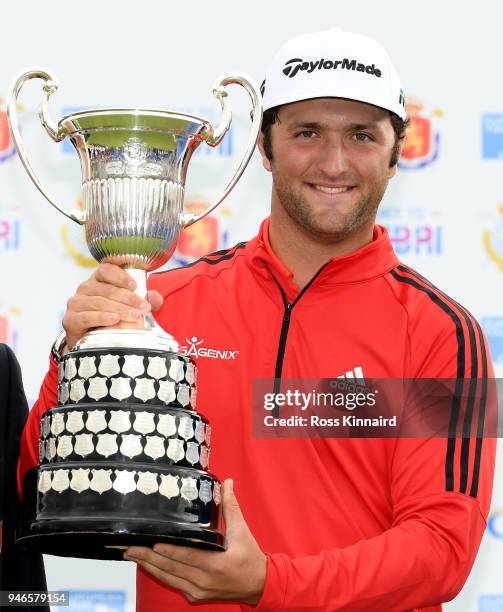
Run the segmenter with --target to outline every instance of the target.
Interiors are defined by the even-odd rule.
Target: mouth
[[[318,192],[331,196],[336,196],[341,194],[345,194],[353,190],[355,186],[328,186],[317,184],[309,184],[310,188]]]

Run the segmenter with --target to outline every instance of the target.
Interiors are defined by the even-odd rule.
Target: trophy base
[[[146,495],[137,490],[123,494],[112,488],[100,494],[89,489],[79,492],[68,488],[63,491],[49,490],[45,492],[38,491],[37,482],[42,482],[44,473],[53,466],[30,469],[24,477],[22,516],[16,544],[27,550],[60,556],[112,560],[122,560],[123,551],[131,545],[152,547],[155,543],[168,543],[218,551],[224,550],[224,538],[219,528],[221,506],[204,494],[210,491],[209,484],[219,489],[219,485],[210,474],[190,468],[151,468],[169,476],[185,477],[195,486],[199,486],[204,500],[195,496],[195,488],[185,491],[192,499],[177,495],[168,499],[158,492]],[[101,469],[108,467],[101,463]]]
[[[157,543],[165,543],[216,551],[225,551],[222,534],[206,529],[159,521],[154,524],[148,521],[126,519],[121,521],[101,520],[81,520],[75,521],[62,519],[58,520],[34,522],[23,528],[15,543],[26,550],[65,557],[83,558],[107,560],[123,560],[123,554],[128,546],[140,546],[151,547]]]
[[[178,353],[145,346],[157,334],[142,330],[93,331],[86,338],[90,345],[87,349],[72,350],[61,358],[58,368],[58,406],[50,409],[42,416],[39,446],[39,465],[28,471],[23,482],[23,515],[18,542],[24,548],[49,554],[100,559],[122,559],[123,550],[130,545],[152,546],[159,541],[214,550],[223,550],[223,539],[220,527],[222,510],[220,482],[207,470],[210,450],[211,428],[208,422],[194,411],[196,394],[196,368],[191,359]],[[100,347],[102,340],[113,345]]]

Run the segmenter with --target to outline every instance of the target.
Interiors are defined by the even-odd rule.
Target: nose
[[[320,147],[317,162],[317,167],[327,178],[334,179],[339,177],[347,171],[349,167],[349,161],[347,152],[345,149],[342,139],[334,136],[325,140],[322,146]]]

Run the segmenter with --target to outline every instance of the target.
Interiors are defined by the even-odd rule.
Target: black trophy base
[[[189,468],[157,468],[158,474],[155,478],[171,477],[175,474],[178,481],[196,484],[198,488],[181,489],[180,495],[174,495],[168,499],[159,492],[146,495],[137,489],[126,494],[109,487],[106,491],[99,493],[90,489],[78,492],[70,488],[81,482],[71,478],[72,464],[66,464],[70,469],[60,470],[65,477],[70,473],[69,485],[62,491],[53,476],[52,484],[59,489],[40,490],[44,472],[52,470],[52,466],[31,469],[25,476],[23,491],[23,515],[16,543],[24,549],[57,556],[113,560],[121,560],[125,549],[131,545],[152,547],[155,543],[168,543],[217,551],[225,550],[222,533],[219,528],[221,505],[205,495],[211,493],[211,487],[220,486],[210,474]],[[119,481],[115,480],[112,485],[117,487]],[[130,485],[137,484],[136,480],[131,480]],[[100,470],[107,466],[100,463]],[[87,465],[82,461],[79,466]]]
[[[224,551],[222,535],[209,530],[170,523],[145,524],[145,521],[133,520],[114,521],[94,520],[86,521],[81,519],[77,521],[61,520],[34,522],[18,536],[16,544],[27,550],[58,556],[107,560],[123,560],[123,554],[128,546],[141,546],[152,547],[157,543],[165,543],[217,551]]]

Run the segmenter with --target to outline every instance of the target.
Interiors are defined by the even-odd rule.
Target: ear
[[[257,146],[261,155],[262,159],[262,164],[265,169],[270,172],[271,172],[271,165],[270,161],[267,157],[264,150],[264,137],[262,132],[260,132],[257,142]]]
[[[399,142],[398,159],[401,159],[400,158],[407,134],[406,135],[406,132],[400,137]],[[396,175],[398,167],[398,161],[395,165],[389,168],[388,178],[390,179]]]

